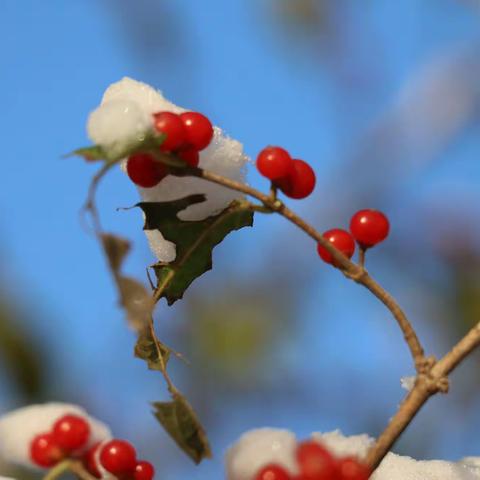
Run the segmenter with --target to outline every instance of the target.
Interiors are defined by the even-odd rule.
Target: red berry
[[[133,446],[129,442],[122,440],[114,439],[104,445],[100,453],[100,462],[107,471],[115,475],[119,475],[131,473],[135,470],[136,464],[136,452]]]
[[[54,465],[64,458],[64,454],[61,449],[52,433],[44,433],[36,436],[30,443],[30,457],[33,463],[41,467],[48,468]]]
[[[345,457],[338,460],[337,465],[337,474],[341,480],[367,480],[370,476],[370,471],[368,467],[353,457]]]
[[[291,158],[288,152],[281,147],[269,146],[262,150],[257,157],[256,165],[261,175],[271,180],[277,180],[288,176],[290,171],[293,167]]]
[[[255,480],[290,480],[291,478],[288,472],[282,467],[278,465],[274,464],[269,464],[261,469],[256,475]]]
[[[323,237],[329,241],[335,247],[339,250],[347,257],[350,259],[352,257],[355,250],[355,242],[353,238],[350,233],[342,229],[332,229],[323,233]],[[318,244],[317,249],[319,255],[326,263],[335,264],[334,260],[331,254],[322,245]]]
[[[307,441],[300,443],[297,447],[296,456],[300,471],[300,477],[303,480],[330,480],[336,477],[335,476],[336,460],[329,451],[318,443],[313,441]]]
[[[156,161],[152,155],[147,153],[138,153],[130,156],[127,162],[127,172],[129,177],[135,184],[144,188],[150,188],[156,186],[167,174],[167,169],[165,165],[160,162]]]
[[[146,461],[139,461],[136,465],[134,475],[134,480],[152,480],[155,474],[155,470],[152,464]]]
[[[97,478],[101,478],[102,476],[99,470],[97,460],[97,452],[100,446],[100,443],[97,443],[91,447],[85,454],[83,458],[83,462],[88,472],[92,475]]]
[[[163,151],[169,151],[174,150],[182,146],[186,140],[186,133],[184,125],[179,115],[171,112],[160,112],[153,115],[154,117],[154,127],[157,132],[165,134],[167,136],[159,148]]]
[[[350,230],[356,241],[364,248],[371,247],[383,241],[388,235],[390,227],[388,219],[382,212],[370,209],[365,209],[357,212],[352,218],[350,224]]]
[[[194,148],[187,148],[177,151],[176,153],[180,158],[186,162],[188,166],[195,167],[197,167],[199,162],[199,151]]]
[[[81,448],[87,443],[90,433],[90,427],[87,421],[83,418],[77,415],[65,415],[56,421],[53,426],[52,432],[55,438],[56,443],[64,450],[71,451]]]
[[[187,143],[199,151],[205,149],[210,143],[213,137],[213,126],[208,118],[202,114],[197,112],[186,112],[179,115],[182,121],[186,132],[186,139]]]
[[[295,199],[301,199],[310,195],[313,191],[315,187],[316,179],[313,169],[304,161],[297,159],[292,159],[292,168],[286,177],[277,180],[276,183],[286,196]]]

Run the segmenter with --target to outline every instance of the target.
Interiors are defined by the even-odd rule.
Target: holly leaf
[[[136,357],[146,361],[149,369],[159,371],[165,373],[167,364],[171,353],[171,349],[152,336],[150,329],[145,329],[140,334],[137,340],[134,351]]]
[[[193,409],[184,397],[179,394],[175,394],[172,401],[168,402],[156,402],[153,404],[154,408],[154,415],[163,427],[180,448],[197,464],[201,462],[204,458],[211,458],[211,449],[206,434]]]
[[[153,151],[157,152],[159,148],[166,138],[166,134],[160,134],[152,132],[148,132],[134,141],[120,148],[114,146],[111,148],[107,148],[100,145],[95,145],[79,148],[68,154],[64,157],[76,156],[80,156],[89,162],[104,160],[105,161],[114,163],[133,154],[138,152]]]
[[[103,147],[99,145],[92,145],[94,146],[83,147],[75,150],[71,153],[66,155],[66,157],[73,156],[80,156],[84,158],[87,162],[91,162],[103,160],[107,158],[107,154]]]
[[[172,242],[176,245],[176,260],[167,264],[160,262],[152,266],[158,279],[156,298],[165,297],[169,305],[182,298],[186,290],[193,281],[204,273],[212,268],[212,250],[218,244],[231,232],[247,226],[253,226],[253,212],[245,207],[245,204],[240,201],[233,201],[227,208],[217,215],[198,221],[185,221],[178,218],[178,213],[193,204],[199,203],[205,200],[205,196],[199,194],[168,202],[143,202],[136,205],[143,210],[145,217],[144,230],[159,230],[165,239]]]
[[[105,253],[118,290],[120,303],[126,312],[129,323],[136,330],[140,332],[144,330],[149,323],[154,306],[152,297],[143,284],[132,278],[125,276],[121,273],[121,268],[124,260],[130,249],[130,243],[125,239],[109,233],[102,233],[101,236],[102,245]]]

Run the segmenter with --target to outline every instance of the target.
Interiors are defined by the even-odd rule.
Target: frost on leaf
[[[179,395],[174,395],[173,401],[167,402],[157,402],[153,404],[154,408],[154,415],[176,443],[196,464],[200,463],[202,459],[211,457],[211,452],[209,443],[206,434],[195,413],[185,398]]]
[[[145,221],[144,230],[158,230],[164,239],[176,245],[176,260],[170,263],[159,262],[153,266],[158,280],[157,288],[158,298],[166,297],[169,306],[181,298],[188,287],[196,278],[212,268],[212,250],[218,244],[231,232],[253,224],[253,212],[245,208],[240,201],[233,201],[227,208],[217,215],[198,221],[185,221],[178,218],[178,213],[190,206],[205,200],[205,195],[196,194],[175,201],[165,202],[143,202],[138,204],[145,214]]]

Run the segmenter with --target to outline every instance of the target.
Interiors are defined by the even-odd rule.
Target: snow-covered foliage
[[[36,468],[30,459],[29,449],[31,441],[36,435],[49,431],[56,420],[67,414],[73,414],[81,416],[88,421],[91,431],[85,450],[97,443],[111,438],[111,432],[107,426],[93,417],[89,416],[85,410],[78,406],[64,403],[47,403],[24,407],[8,413],[0,417],[0,457],[10,463],[32,468]]]
[[[129,78],[124,78],[108,87],[104,94],[101,104],[89,117],[87,131],[92,141],[109,150],[120,151],[133,140],[140,137],[153,128],[153,113],[164,111],[179,113],[187,110],[167,101],[161,93],[148,85]],[[190,206],[178,215],[185,220],[201,220],[218,213],[227,207],[232,201],[240,196],[237,192],[198,178],[168,176],[155,187],[147,189],[139,188],[142,199],[149,202],[175,200],[191,194],[203,193],[207,196],[208,201]],[[245,181],[245,165],[249,159],[244,155],[241,143],[226,136],[219,127],[215,127],[213,140],[209,146],[201,152],[199,166],[237,181]],[[175,246],[170,242],[165,241],[158,231],[146,232],[152,251],[160,261],[169,262],[175,259]]]
[[[294,459],[297,440],[294,434],[286,430],[263,428],[246,432],[228,451],[226,455],[226,466],[227,480],[253,480],[259,468],[270,463],[279,463],[293,475],[297,473]],[[371,480],[480,480],[480,457],[469,457],[457,462],[451,462],[435,460],[427,461],[418,461],[412,458],[389,453],[375,473],[371,476]],[[311,438],[327,447],[335,456],[355,455],[362,460],[374,440],[366,435],[344,436],[339,430],[326,433],[313,433]]]
[[[276,463],[282,466],[291,473],[296,473],[295,448],[297,441],[295,436],[291,431],[269,428],[262,428],[249,431],[242,435],[235,445],[230,448],[226,455],[227,476],[228,480],[250,480],[254,479],[255,473],[263,466],[269,463]]]

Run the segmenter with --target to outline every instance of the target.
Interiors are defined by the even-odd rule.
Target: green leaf
[[[80,148],[76,150],[71,153],[66,155],[66,157],[73,156],[79,156],[83,157],[86,161],[90,162],[104,160],[107,156],[106,151],[99,145],[94,145],[92,146]]]
[[[245,207],[244,203],[237,201],[232,202],[226,209],[216,216],[209,217],[201,221],[185,221],[178,218],[177,214],[189,206],[206,200],[204,195],[192,195],[175,201],[165,202],[145,202],[137,204],[145,214],[144,230],[159,230],[165,239],[175,244],[177,253],[175,261],[167,264],[161,262],[152,266],[158,278],[157,291],[157,299],[165,297],[169,305],[181,298],[188,287],[196,278],[212,268],[212,250],[218,244],[231,232],[253,224],[253,212]]]
[[[152,151],[156,153],[158,152],[158,148],[164,141],[167,135],[148,132],[129,144],[120,148],[114,144],[110,149],[99,145],[94,145],[77,149],[65,156],[65,157],[76,156],[81,156],[88,162],[104,160],[110,162],[116,162],[135,153],[140,152]],[[168,160],[167,155],[165,160]]]
[[[197,464],[201,462],[203,458],[211,458],[211,449],[206,434],[195,413],[187,401],[183,396],[176,394],[171,402],[155,402],[153,405],[155,409],[154,414],[163,427],[181,449]]]
[[[150,370],[155,370],[165,372],[168,361],[172,350],[158,340],[153,338],[150,329],[146,329],[141,332],[137,340],[134,351],[136,357],[146,361]]]

